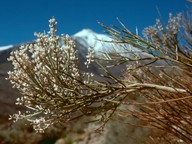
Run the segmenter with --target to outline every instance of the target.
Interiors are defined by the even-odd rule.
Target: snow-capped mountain
[[[109,36],[105,34],[99,34],[90,29],[84,29],[71,36],[76,42],[80,63],[84,63],[86,60],[86,56],[88,52],[88,48],[90,47],[93,48],[96,54],[96,55],[105,57],[110,58],[108,54],[108,53],[112,53],[115,54],[116,52],[122,55],[130,58],[135,56],[135,54],[137,54],[143,57],[150,56],[145,53],[142,53],[141,50],[138,49],[130,45],[126,44],[119,44],[113,43],[110,41],[114,40]],[[6,46],[0,47],[0,63],[5,62],[6,62],[10,52],[15,49],[18,49],[20,45],[12,46],[13,45],[10,45]],[[33,43],[31,42],[26,42],[29,43]],[[22,45],[24,44],[26,43],[22,43]],[[95,70],[94,68],[91,69]]]
[[[117,46],[116,44],[114,48],[114,44],[110,43],[113,39],[109,36],[104,34],[99,34],[95,32],[90,29],[84,29],[80,31],[72,36],[72,38],[79,42],[81,44],[87,47],[91,47],[92,48],[99,54],[101,52],[108,52],[113,50],[117,50],[118,48],[118,44]]]
[[[99,34],[95,32],[90,29],[84,29],[80,31],[72,36],[72,38],[78,42],[78,43],[87,48],[89,47],[93,48],[96,53],[96,55],[103,56],[105,57],[107,54],[108,53],[114,53],[116,52],[124,56],[131,58],[135,56],[135,54],[136,54],[142,57],[151,56],[148,54],[144,53],[140,50],[139,49],[128,44],[119,44],[112,42],[113,40],[110,36],[103,34]]]
[[[134,51],[134,53],[141,51],[136,48],[127,44],[115,44],[110,42],[113,40],[110,36],[103,34],[99,34],[90,29],[84,29],[71,36],[76,42],[77,44],[77,48],[82,54],[84,57],[87,53],[87,51],[88,47],[89,47],[93,48],[97,55],[104,55],[104,53],[113,52],[118,52],[122,54],[122,56],[124,52],[125,54],[125,49],[121,47],[125,47],[130,51]],[[0,46],[0,52],[6,51],[8,50],[9,52],[12,48],[19,47],[19,45],[16,46],[10,45],[6,46]],[[130,56],[132,55],[129,52]],[[22,45],[24,44],[26,43],[22,43]]]
[[[94,48],[95,51],[102,51],[103,49],[103,47],[109,47],[109,45],[106,45],[108,44],[101,42],[104,41],[111,41],[112,39],[108,36],[103,34],[99,34],[95,32],[90,29],[84,29],[80,31],[72,36],[72,38],[73,38],[79,42],[81,44],[85,46],[88,46]]]

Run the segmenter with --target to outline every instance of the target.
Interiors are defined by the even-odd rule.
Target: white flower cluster
[[[70,120],[71,112],[78,109],[83,105],[83,93],[87,87],[83,79],[89,77],[87,81],[90,81],[90,79],[93,74],[84,74],[80,72],[79,68],[79,64],[76,47],[75,46],[75,41],[71,39],[68,35],[63,35],[60,37],[56,35],[56,31],[57,31],[55,18],[52,18],[49,22],[50,31],[46,34],[47,33],[34,33],[37,39],[34,43],[25,45],[20,47],[20,49],[12,52],[10,57],[8,60],[12,62],[14,68],[13,71],[8,72],[10,82],[12,83],[13,87],[18,89],[22,95],[21,98],[18,98],[16,104],[25,106],[31,110],[23,114],[19,113],[9,117],[16,120],[25,118],[33,124],[34,129],[38,132],[42,132],[50,125],[55,122],[62,121],[67,121],[69,118]],[[91,53],[88,59],[88,64],[92,61],[93,53]]]
[[[181,13],[177,14],[177,17],[173,17],[171,13],[170,12],[169,17],[168,26],[167,24],[166,29],[170,32],[172,32],[169,34],[176,35],[178,33],[180,25],[182,14]]]
[[[148,40],[152,39],[152,36],[158,34],[158,28],[157,30],[156,26],[150,26],[148,27],[143,30],[143,34],[146,39]]]
[[[149,41],[149,40],[158,45],[160,44],[169,45],[169,47],[171,43],[174,43],[169,41],[173,41],[177,35],[179,31],[181,19],[182,16],[180,12],[176,17],[173,17],[172,14],[169,14],[169,20],[167,26],[166,25],[164,29],[164,27],[159,19],[156,20],[156,24],[154,26],[150,26],[144,29],[143,32],[144,37]]]
[[[33,126],[34,130],[39,133],[44,133],[44,130],[49,127],[52,123],[44,119],[46,118],[43,117],[39,117],[41,118],[36,118],[35,120],[31,121]]]
[[[13,120],[15,122],[20,119],[24,119],[25,115],[26,114],[22,114],[21,111],[18,111],[18,114],[14,114],[9,116],[9,120]]]
[[[91,63],[94,62],[95,54],[95,53],[94,49],[89,47],[88,50],[88,55],[86,56],[87,60],[85,63],[85,64],[87,67],[88,68]]]

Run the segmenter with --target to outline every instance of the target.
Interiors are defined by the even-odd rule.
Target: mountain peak
[[[102,40],[105,41],[109,41],[112,39],[107,35],[103,34],[99,34],[90,29],[82,29],[82,30],[73,35],[72,37],[77,40],[83,45],[87,47],[92,47],[97,51],[103,49],[102,46],[103,48],[103,43],[101,42]]]
[[[93,41],[98,40],[111,40],[111,39],[108,35],[104,34],[99,34],[90,29],[82,29],[82,30],[73,35],[72,37],[80,37],[84,39],[89,41],[90,40],[95,40]]]
[[[93,35],[97,34],[97,33],[90,29],[86,28],[87,29],[83,29],[72,36],[78,37],[82,37],[83,35],[83,37],[89,35]]]

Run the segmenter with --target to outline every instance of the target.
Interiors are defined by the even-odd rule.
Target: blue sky
[[[155,24],[155,19],[159,17],[157,10],[157,6],[160,11],[164,19],[167,20],[169,12],[171,12],[174,14],[186,10],[186,5],[192,5],[185,0],[0,0],[0,46],[12,44],[17,44],[35,39],[34,32],[39,32],[48,31],[48,20],[53,16],[57,19],[58,25],[59,33],[63,33],[71,35],[79,31],[84,28],[89,28],[101,34],[105,30],[100,26],[98,25],[97,21],[102,22],[107,25],[113,24],[118,25],[116,18],[117,16],[129,29],[134,30],[136,26],[139,28],[140,34],[144,27]]]

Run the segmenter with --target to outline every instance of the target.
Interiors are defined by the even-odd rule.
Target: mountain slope
[[[6,46],[0,46],[0,51],[6,50],[14,46],[12,45],[8,45]]]

